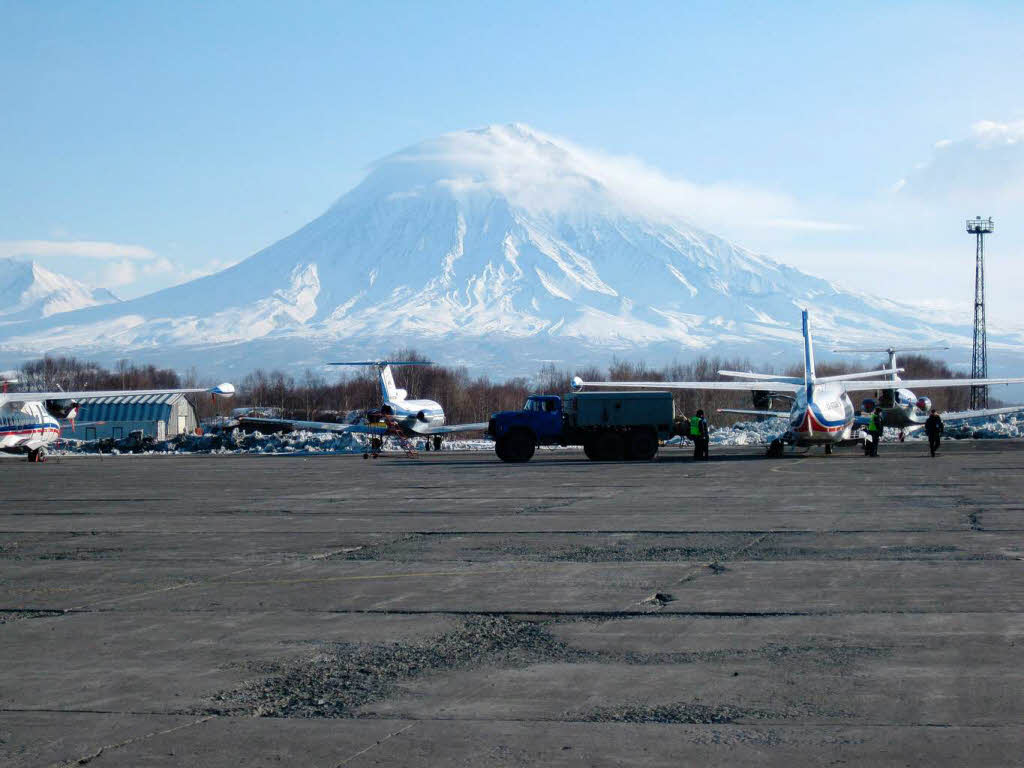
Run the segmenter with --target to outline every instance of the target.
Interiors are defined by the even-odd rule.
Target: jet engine
[[[919,396],[915,404],[917,409],[923,412],[929,412],[932,407],[932,403],[929,397]]]
[[[69,399],[61,399],[57,400],[46,400],[44,404],[47,412],[56,419],[73,419],[77,416],[78,403]]]
[[[421,422],[426,423],[428,420],[426,416],[424,411],[420,410],[416,415],[416,419]]]

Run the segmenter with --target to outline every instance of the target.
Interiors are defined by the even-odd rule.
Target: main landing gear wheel
[[[833,446],[831,445],[825,445],[824,451],[825,455],[832,455],[833,453]]]
[[[767,450],[767,456],[771,458],[781,458],[784,453],[784,445],[782,441],[778,439],[774,439],[770,444]]]

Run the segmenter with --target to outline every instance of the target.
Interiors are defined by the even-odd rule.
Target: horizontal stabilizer
[[[390,365],[395,366],[424,365],[435,365],[430,361],[404,361],[379,360],[375,361],[356,361],[334,362],[327,363],[328,365],[337,366],[365,366],[382,367]]]
[[[885,348],[837,348],[832,350],[833,353],[870,354],[913,353],[931,351],[940,351],[950,349],[949,345],[935,345],[937,346],[911,347],[906,348],[893,346]]]
[[[897,374],[904,371],[904,368],[893,368],[874,371],[842,374],[815,379],[817,383],[863,379]],[[889,381],[890,387],[893,381]]]

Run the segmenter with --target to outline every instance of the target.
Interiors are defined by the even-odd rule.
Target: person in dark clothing
[[[709,429],[707,420],[705,419],[703,410],[697,410],[695,415],[690,420],[690,437],[694,444],[694,460],[703,459],[708,461],[709,457],[708,449],[709,447]]]
[[[868,456],[878,457],[878,447],[883,430],[882,412],[880,407],[876,406],[871,415],[867,430],[871,441]]]
[[[933,408],[925,424],[925,430],[928,437],[931,456],[934,457],[940,445],[941,436],[944,431],[944,425],[942,420],[937,411]]]

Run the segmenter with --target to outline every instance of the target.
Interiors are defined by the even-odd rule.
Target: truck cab
[[[489,421],[488,434],[495,440],[497,455],[506,461],[527,461],[532,457],[536,445],[550,443],[559,441],[562,434],[562,398],[557,395],[530,395],[521,410],[493,413]]]

